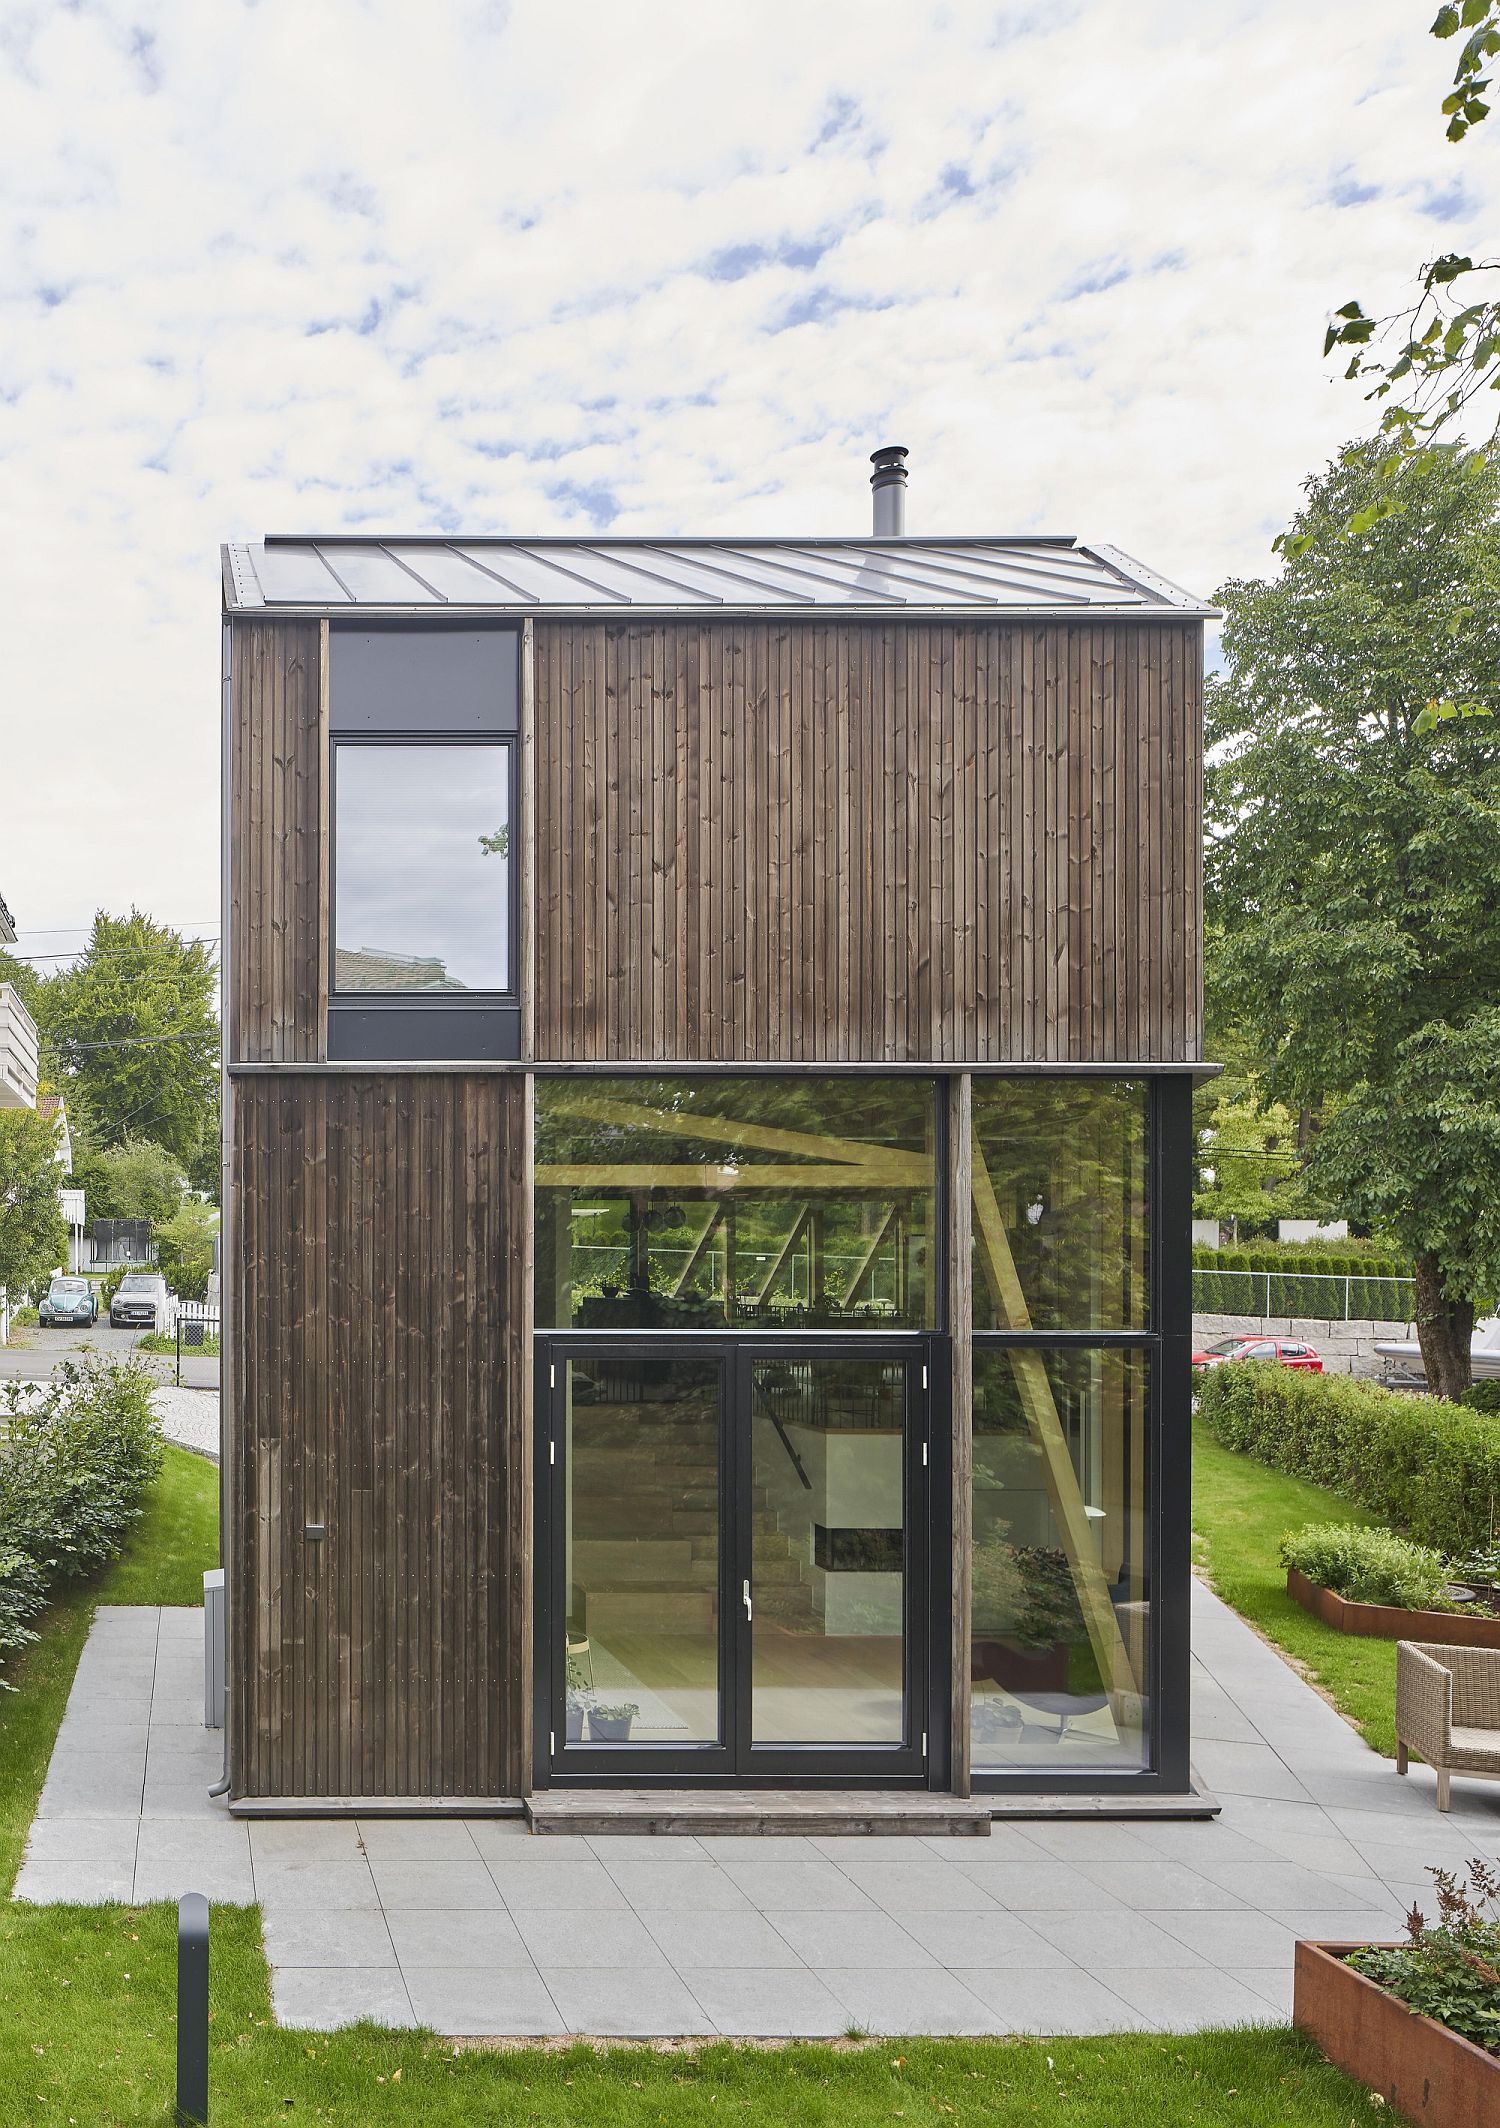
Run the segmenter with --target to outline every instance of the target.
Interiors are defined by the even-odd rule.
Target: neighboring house
[[[72,1173],[73,1149],[65,1099],[56,1093],[46,1092],[39,1094],[35,1105],[39,1115],[54,1122],[57,1135],[57,1160],[66,1173]]]
[[[788,1787],[831,1810],[853,1790],[1185,1797],[1188,1761],[1191,1083],[1201,1066],[1201,603],[1113,550],[1067,539],[903,537],[904,452],[879,452],[871,539],[274,538],[224,549],[226,759],[224,1393],[231,1809],[299,1809],[336,1797],[449,1808],[593,1789],[604,1812],[695,1785],[743,1790],[746,1821]]]
[[[0,981],[0,1107],[35,1107],[37,1102],[39,1056],[38,1033],[29,1011],[14,985]]]
[[[15,944],[17,936],[13,916],[2,895],[0,897],[0,945]]]

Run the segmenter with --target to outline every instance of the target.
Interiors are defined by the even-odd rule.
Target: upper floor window
[[[512,966],[512,747],[507,743],[380,743],[346,740],[336,744],[334,770],[334,993],[383,994],[507,993],[515,988]]]

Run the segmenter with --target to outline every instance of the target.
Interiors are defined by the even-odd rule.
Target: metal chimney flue
[[[875,469],[871,476],[873,496],[873,531],[875,537],[902,537],[905,532],[905,505],[908,474],[906,463],[908,448],[900,446],[884,446],[871,453],[871,461]]]

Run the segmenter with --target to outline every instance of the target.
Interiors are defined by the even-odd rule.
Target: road
[[[112,1329],[105,1317],[89,1329],[71,1328],[43,1330],[39,1328],[15,1330],[10,1343],[0,1348],[0,1379],[45,1379],[59,1359],[86,1350],[100,1350],[123,1358],[131,1352],[142,1333],[131,1329]],[[183,1352],[181,1386],[217,1390],[220,1382],[219,1360]],[[174,1380],[174,1364],[171,1356],[143,1355],[166,1382]]]

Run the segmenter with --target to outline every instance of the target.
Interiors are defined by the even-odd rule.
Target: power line
[[[87,958],[94,961],[106,957],[124,957],[157,951],[160,941],[144,941],[131,946],[94,949],[90,947],[41,951],[16,949],[0,945],[0,953],[9,953],[12,958],[29,962],[40,960],[71,960]],[[180,936],[183,944],[215,945],[219,944],[219,934],[209,936],[193,937]]]
[[[75,1052],[141,1046],[151,1046],[178,1041],[219,1041],[221,1037],[219,1028],[182,1031],[154,1037],[133,1037],[81,1042],[66,1037],[52,1045],[66,1058]]]

